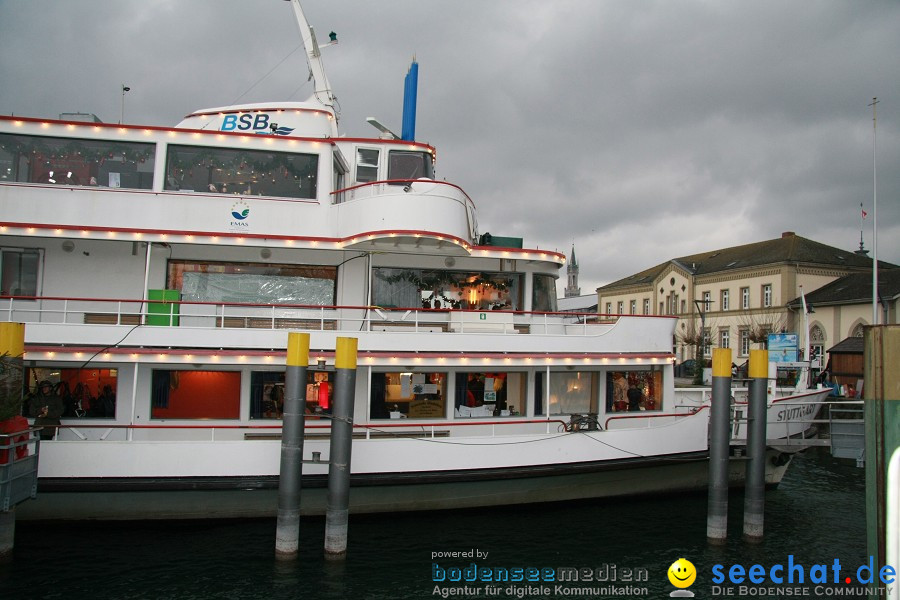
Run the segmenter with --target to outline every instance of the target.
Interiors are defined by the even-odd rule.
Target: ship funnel
[[[408,141],[415,141],[415,136],[416,114],[417,94],[418,64],[414,57],[405,79],[404,88],[404,95],[401,139]]]

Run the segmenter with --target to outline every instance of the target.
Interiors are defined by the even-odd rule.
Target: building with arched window
[[[859,326],[871,324],[871,258],[863,254],[837,248],[787,232],[779,238],[675,258],[597,289],[598,309],[601,314],[627,313],[632,306],[638,314],[673,315],[679,317],[673,346],[678,361],[696,357],[697,349],[701,347],[706,358],[714,347],[731,347],[737,364],[745,361],[751,347],[764,347],[768,334],[783,331],[801,333],[801,348],[805,341],[802,337],[801,289],[810,301],[813,292],[847,276],[858,277],[860,282],[868,277],[869,305],[842,309],[839,315],[811,315],[810,326],[816,328],[816,343],[822,352],[849,335]],[[895,265],[879,262],[884,273],[900,274]],[[892,322],[896,322],[896,296],[893,295]]]
[[[870,272],[847,275],[805,294],[809,315],[811,348],[819,348],[823,368],[829,368],[836,382],[855,387],[862,376],[863,331],[865,326],[872,324],[873,309],[872,276]],[[900,269],[881,268],[879,272],[879,318],[881,324],[897,324],[900,305]],[[788,303],[788,308],[799,313],[802,309],[801,299],[797,298]]]

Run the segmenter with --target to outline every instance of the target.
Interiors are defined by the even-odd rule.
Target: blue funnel
[[[415,141],[415,135],[417,92],[418,64],[414,59],[405,78],[404,89],[404,95],[401,139],[409,141]]]

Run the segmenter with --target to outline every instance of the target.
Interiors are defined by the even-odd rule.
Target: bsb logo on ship
[[[270,123],[269,114],[233,114],[225,115],[219,131],[233,131],[248,132],[256,134],[275,135],[279,135],[286,136],[291,134],[294,129],[287,127],[280,127],[275,123]]]

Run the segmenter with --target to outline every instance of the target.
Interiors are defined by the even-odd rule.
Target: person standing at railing
[[[64,411],[65,407],[63,402],[50,380],[42,380],[39,385],[37,392],[30,402],[31,410],[36,412],[33,426],[45,428],[40,433],[41,440],[54,439],[57,430],[56,426],[60,425],[60,418]]]

